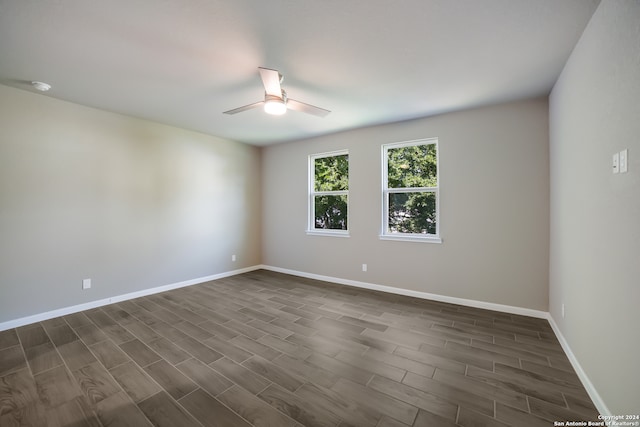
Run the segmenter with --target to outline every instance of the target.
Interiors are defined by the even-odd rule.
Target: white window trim
[[[443,243],[440,234],[440,199],[439,190],[441,185],[440,176],[440,168],[438,138],[429,138],[391,143],[382,145],[382,226],[379,240],[409,241],[414,242],[437,243]],[[392,189],[388,188],[388,150],[402,147],[424,145],[429,145],[433,143],[436,147],[437,177],[437,187],[396,188]],[[389,193],[402,193],[404,192],[434,192],[436,196],[436,234],[402,233],[388,233],[388,213]]]
[[[348,149],[340,150],[310,155],[308,157],[308,217],[306,235],[312,235],[338,237],[350,237],[349,231],[350,229],[350,205],[349,190],[318,192],[315,191],[315,160],[320,158],[333,157],[343,155],[349,156]],[[325,195],[347,195],[347,230],[321,229],[315,228],[315,196],[320,194]],[[350,187],[350,176],[348,180]]]

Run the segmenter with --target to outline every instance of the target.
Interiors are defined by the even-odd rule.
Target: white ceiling
[[[0,83],[34,91],[27,82],[38,79],[54,86],[47,96],[164,123],[259,146],[374,124],[387,123],[504,101],[547,95],[600,0],[106,0],[0,0]],[[257,67],[277,68],[285,77],[282,85],[291,98],[332,110],[329,116],[321,118],[294,111],[280,117],[270,116],[257,109],[230,116],[221,112],[263,99],[263,88]]]

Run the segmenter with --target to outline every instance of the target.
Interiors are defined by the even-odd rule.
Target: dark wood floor
[[[552,426],[554,421],[597,419],[597,413],[547,322],[543,320],[357,289],[265,271],[254,272],[73,314],[0,333],[0,426],[236,426],[388,426]]]

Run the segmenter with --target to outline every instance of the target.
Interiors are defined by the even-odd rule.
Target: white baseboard
[[[110,304],[176,289],[236,275],[263,268],[259,265],[198,278],[161,286],[146,289],[138,291],[106,298],[72,306],[65,307],[58,309],[21,318],[0,323],[0,331],[2,331],[50,319]]]
[[[259,267],[266,270],[308,278],[351,286],[361,288],[395,294],[461,305],[478,308],[544,319],[548,319],[548,312],[520,307],[453,297],[399,288],[346,279],[303,272],[265,265]]]
[[[583,369],[554,319],[549,312],[547,318],[547,319],[560,343],[570,362],[575,371],[592,401],[601,415],[613,415]]]

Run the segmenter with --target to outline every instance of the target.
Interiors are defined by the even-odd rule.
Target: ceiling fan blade
[[[323,117],[327,116],[331,111],[315,106],[298,101],[291,99],[287,99],[287,108],[298,111],[318,116]]]
[[[266,94],[273,95],[278,97],[282,97],[282,92],[280,84],[281,76],[279,72],[275,70],[259,67],[259,71],[261,76]]]
[[[264,103],[264,101],[260,101],[255,103],[254,103],[230,110],[224,112],[224,114],[228,114],[230,115],[235,114],[249,110],[255,108],[262,106]]]

